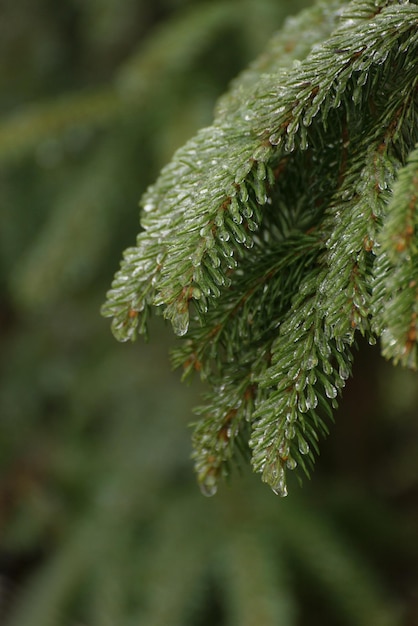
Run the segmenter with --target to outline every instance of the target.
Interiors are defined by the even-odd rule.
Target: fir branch
[[[287,36],[279,36],[263,58],[239,78],[220,103],[213,126],[206,128],[179,150],[143,199],[142,231],[134,248],[128,249],[102,312],[114,318],[112,327],[119,340],[134,338],[137,331],[146,333],[148,313],[156,305],[172,323],[175,333],[190,337],[173,359],[187,371],[198,370],[213,387],[194,434],[194,456],[200,484],[206,493],[215,493],[217,477],[227,473],[237,445],[247,438],[251,426],[252,465],[277,494],[287,495],[286,471],[298,466],[309,476],[320,435],[328,431],[324,418],[331,418],[337,399],[351,371],[352,349],[357,329],[373,343],[384,328],[370,322],[374,310],[371,297],[380,262],[374,267],[376,250],[396,175],[417,140],[418,8],[414,5],[353,0],[342,9],[333,5],[308,12],[299,19],[316,21],[319,13],[324,31],[336,23],[334,30],[310,48],[295,46],[301,60],[285,54],[283,64],[273,55],[283,53]],[[415,333],[414,298],[402,299],[402,312],[408,318],[406,343]],[[413,266],[405,275],[410,278]]]
[[[279,68],[291,71],[292,65],[295,59],[304,59],[313,47],[328,37],[335,28],[339,19],[339,10],[344,4],[344,0],[336,0],[332,2],[319,2],[295,15],[287,18],[282,28],[273,36],[260,56],[256,59],[237,77],[233,80],[227,93],[219,99],[216,109],[216,117],[218,121],[234,113],[239,112],[241,107],[251,98],[254,88],[258,85],[261,75],[276,74]]]
[[[183,365],[186,375],[194,370],[213,385],[213,392],[207,395],[207,404],[196,411],[202,417],[195,427],[193,439],[195,464],[199,483],[206,494],[215,491],[218,477],[228,475],[232,459],[236,456],[237,447],[245,450],[249,427],[255,407],[266,395],[257,383],[270,362],[273,343],[283,316],[289,306],[289,295],[305,274],[315,264],[318,253],[318,239],[312,235],[301,235],[273,244],[270,253],[260,243],[254,255],[244,260],[241,270],[236,273],[230,288],[222,301],[222,306],[210,308],[205,318],[204,326],[198,325],[198,319],[189,333],[187,341],[175,351],[173,361],[176,366]]]
[[[272,348],[272,363],[260,379],[260,386],[268,391],[266,398],[258,404],[253,416],[254,423],[250,444],[253,450],[252,463],[255,471],[262,473],[262,479],[269,484],[276,493],[283,496],[287,494],[286,471],[295,469],[299,465],[308,476],[313,463],[313,451],[318,452],[318,436],[328,431],[322,416],[332,417],[331,407],[337,407],[335,398],[344,385],[351,372],[351,353],[348,346],[342,342],[335,342],[324,330],[317,303],[318,296],[315,290],[315,283],[310,276],[310,293],[305,285],[280,328],[280,334]]]
[[[416,369],[418,364],[417,343],[418,288],[416,278],[418,274],[417,216],[418,210],[418,147],[411,152],[406,166],[400,170],[387,211],[387,216],[379,238],[381,245],[376,264],[374,291],[374,316],[376,331],[381,334],[382,350],[383,355],[397,363]]]
[[[237,113],[202,131],[176,154],[171,164],[164,169],[158,182],[144,197],[143,204],[146,215],[141,222],[146,231],[138,236],[136,253],[130,249],[117,276],[104,313],[115,318],[113,327],[119,338],[127,339],[134,335],[129,317],[130,310],[140,312],[150,301],[166,307],[165,316],[171,319],[178,334],[187,333],[190,301],[196,300],[199,307],[200,293],[214,282],[208,267],[213,263],[201,264],[211,249],[217,249],[220,241],[230,240],[221,253],[216,253],[220,266],[216,283],[222,287],[226,282],[225,273],[235,263],[229,258],[235,254],[242,255],[242,245],[249,241],[244,231],[257,229],[261,222],[260,210],[266,203],[268,186],[272,184],[272,164],[277,166],[284,154],[294,151],[296,139],[302,149],[308,146],[308,128],[321,108],[321,124],[325,124],[330,110],[339,107],[345,91],[356,102],[364,90],[354,88],[363,85],[372,67],[379,73],[390,52],[397,55],[400,41],[406,34],[412,35],[407,57],[413,62],[417,43],[415,6],[390,6],[377,12],[374,4],[366,3],[369,10],[367,17],[357,15],[359,25],[347,24],[347,19],[331,38],[315,50],[291,73],[280,71],[274,76],[262,77],[251,100],[244,103]],[[131,280],[141,272],[145,282],[153,281],[154,289],[142,296]],[[259,215],[250,224],[244,214],[247,206],[254,210],[257,206]],[[217,287],[209,292],[216,298],[219,294]],[[237,219],[242,222],[242,228],[233,226]],[[271,90],[271,83],[278,83],[281,87]],[[338,58],[337,71],[334,62]],[[385,45],[380,45],[384,36]]]

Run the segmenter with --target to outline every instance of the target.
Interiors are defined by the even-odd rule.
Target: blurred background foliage
[[[214,104],[233,76],[255,56],[289,13],[296,13],[308,0],[124,0],[36,0],[2,0],[0,8],[0,269],[0,624],[7,626],[195,626],[390,625],[418,625],[418,388],[416,374],[392,368],[378,356],[378,348],[360,346],[355,370],[311,483],[293,487],[288,499],[279,499],[244,467],[214,499],[203,498],[193,480],[188,426],[201,389],[179,385],[179,374],[171,372],[167,353],[174,340],[162,321],[155,319],[151,344],[122,345],[115,342],[99,311],[124,247],[133,244],[138,227],[138,199],[176,149],[200,127],[210,123]]]

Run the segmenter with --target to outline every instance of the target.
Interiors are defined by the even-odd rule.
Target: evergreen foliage
[[[339,426],[325,448],[311,487],[279,502],[254,476],[245,476],[208,502],[196,489],[189,461],[190,445],[186,424],[201,387],[182,387],[167,365],[166,347],[171,338],[161,318],[149,321],[149,345],[119,345],[97,313],[120,253],[138,227],[135,207],[139,189],[146,187],[177,148],[200,127],[210,123],[214,102],[234,74],[254,57],[287,14],[304,7],[304,0],[127,0],[122,4],[117,0],[6,1],[2,4],[0,86],[0,283],[0,625],[7,626],[150,626],[160,624],[243,626],[249,623],[344,626],[409,626],[416,622],[417,506],[417,389],[415,373],[390,366],[362,341],[338,415]],[[244,393],[247,402],[236,440],[246,454],[251,425],[248,421],[256,395],[252,373],[254,344],[260,345],[260,377],[269,374],[262,353],[281,311],[294,304],[293,290],[315,266],[319,274],[324,246],[312,224],[322,214],[309,195],[330,199],[332,178],[309,180],[309,190],[302,194],[308,152],[294,151],[273,171],[293,174],[275,181],[267,203],[252,209],[264,213],[251,250],[230,239],[239,267],[218,299],[211,295],[200,327],[191,301],[190,331],[177,342],[173,361],[190,373],[198,369],[225,392],[207,399],[217,410],[211,427],[215,446],[225,393],[238,404]],[[216,109],[220,127],[231,124],[229,141],[235,142],[232,125],[238,120],[248,129],[251,121],[239,117],[262,75],[276,73],[278,55],[283,72],[293,72],[294,57],[303,59],[335,30],[340,19],[331,5],[289,19],[262,56],[235,81]],[[414,240],[407,235],[404,250],[397,250],[401,233],[408,235],[413,214],[391,226],[397,234],[379,258],[399,277],[401,258],[408,261]],[[413,150],[395,172],[382,227],[389,227],[389,208],[395,196],[413,195]],[[230,332],[235,344],[244,340],[245,360],[235,368],[225,360]],[[208,408],[203,406],[195,436],[198,443],[206,436]],[[236,449],[227,446],[220,471],[228,470]],[[373,286],[371,306],[379,309],[379,290]],[[373,316],[377,336],[388,322]],[[394,308],[402,292],[390,290]],[[221,320],[219,338],[208,333]],[[405,332],[402,316],[393,332]],[[373,280],[380,280],[373,255]],[[257,395],[271,393],[260,384]],[[255,321],[236,314],[245,310]],[[280,220],[272,213],[280,205]]]
[[[250,447],[253,467],[278,495],[287,495],[286,471],[300,468],[309,475],[320,440],[350,374],[356,338],[363,334],[372,344],[381,336],[383,355],[416,369],[417,307],[416,268],[417,151],[418,7],[410,2],[357,0],[320,3],[290,20],[273,39],[264,54],[233,82],[229,93],[220,100],[212,126],[203,129],[181,149],[142,198],[142,228],[135,246],[127,249],[102,313],[113,318],[112,330],[122,342],[147,333],[152,308],[171,321],[175,334],[186,337],[174,355],[174,363],[188,374],[196,370],[211,387],[193,436],[196,471],[204,493],[215,493],[219,476],[226,476],[238,449]]]

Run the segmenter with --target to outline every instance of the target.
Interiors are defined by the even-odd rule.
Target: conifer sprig
[[[205,493],[214,493],[218,477],[227,474],[237,446],[252,448],[252,465],[277,494],[286,495],[286,471],[298,466],[309,475],[320,435],[328,431],[326,423],[351,372],[352,350],[357,330],[372,342],[381,335],[384,355],[409,366],[416,367],[418,254],[416,248],[417,152],[413,150],[417,141],[418,7],[410,2],[355,0],[349,3],[320,4],[302,14],[273,39],[265,54],[234,82],[229,93],[220,100],[213,125],[202,130],[178,152],[143,198],[142,232],[138,235],[136,247],[128,249],[102,312],[113,317],[113,333],[123,341],[147,332],[147,316],[154,305],[170,320],[177,335],[187,335],[183,346],[174,353],[174,364],[183,366],[186,374],[197,370],[212,386],[194,434],[194,455],[199,480]],[[294,43],[299,28],[301,43]]]
[[[382,354],[397,363],[416,369],[418,363],[417,346],[418,320],[418,242],[417,238],[418,220],[418,147],[411,152],[406,165],[399,172],[387,210],[387,215],[379,238],[381,245],[376,262],[374,293],[375,323],[377,332],[381,335]]]

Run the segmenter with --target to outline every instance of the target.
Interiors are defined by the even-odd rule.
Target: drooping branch
[[[123,341],[147,330],[147,316],[154,305],[170,320],[177,335],[186,335],[183,345],[174,353],[173,362],[187,373],[198,372],[212,387],[195,429],[194,454],[199,481],[205,493],[214,493],[218,477],[226,475],[238,447],[251,447],[253,467],[277,494],[286,495],[286,471],[298,466],[309,475],[320,436],[327,431],[326,423],[351,372],[352,349],[358,330],[373,343],[381,335],[384,355],[411,366],[416,364],[417,301],[416,274],[416,152],[412,152],[418,139],[417,108],[418,38],[418,7],[414,4],[355,0],[347,4],[327,4],[310,9],[273,40],[265,54],[234,82],[229,93],[220,100],[213,125],[202,130],[178,152],[143,198],[142,227],[136,246],[127,250],[103,311],[113,318],[113,331]],[[301,43],[295,43],[295,31],[300,33]]]

